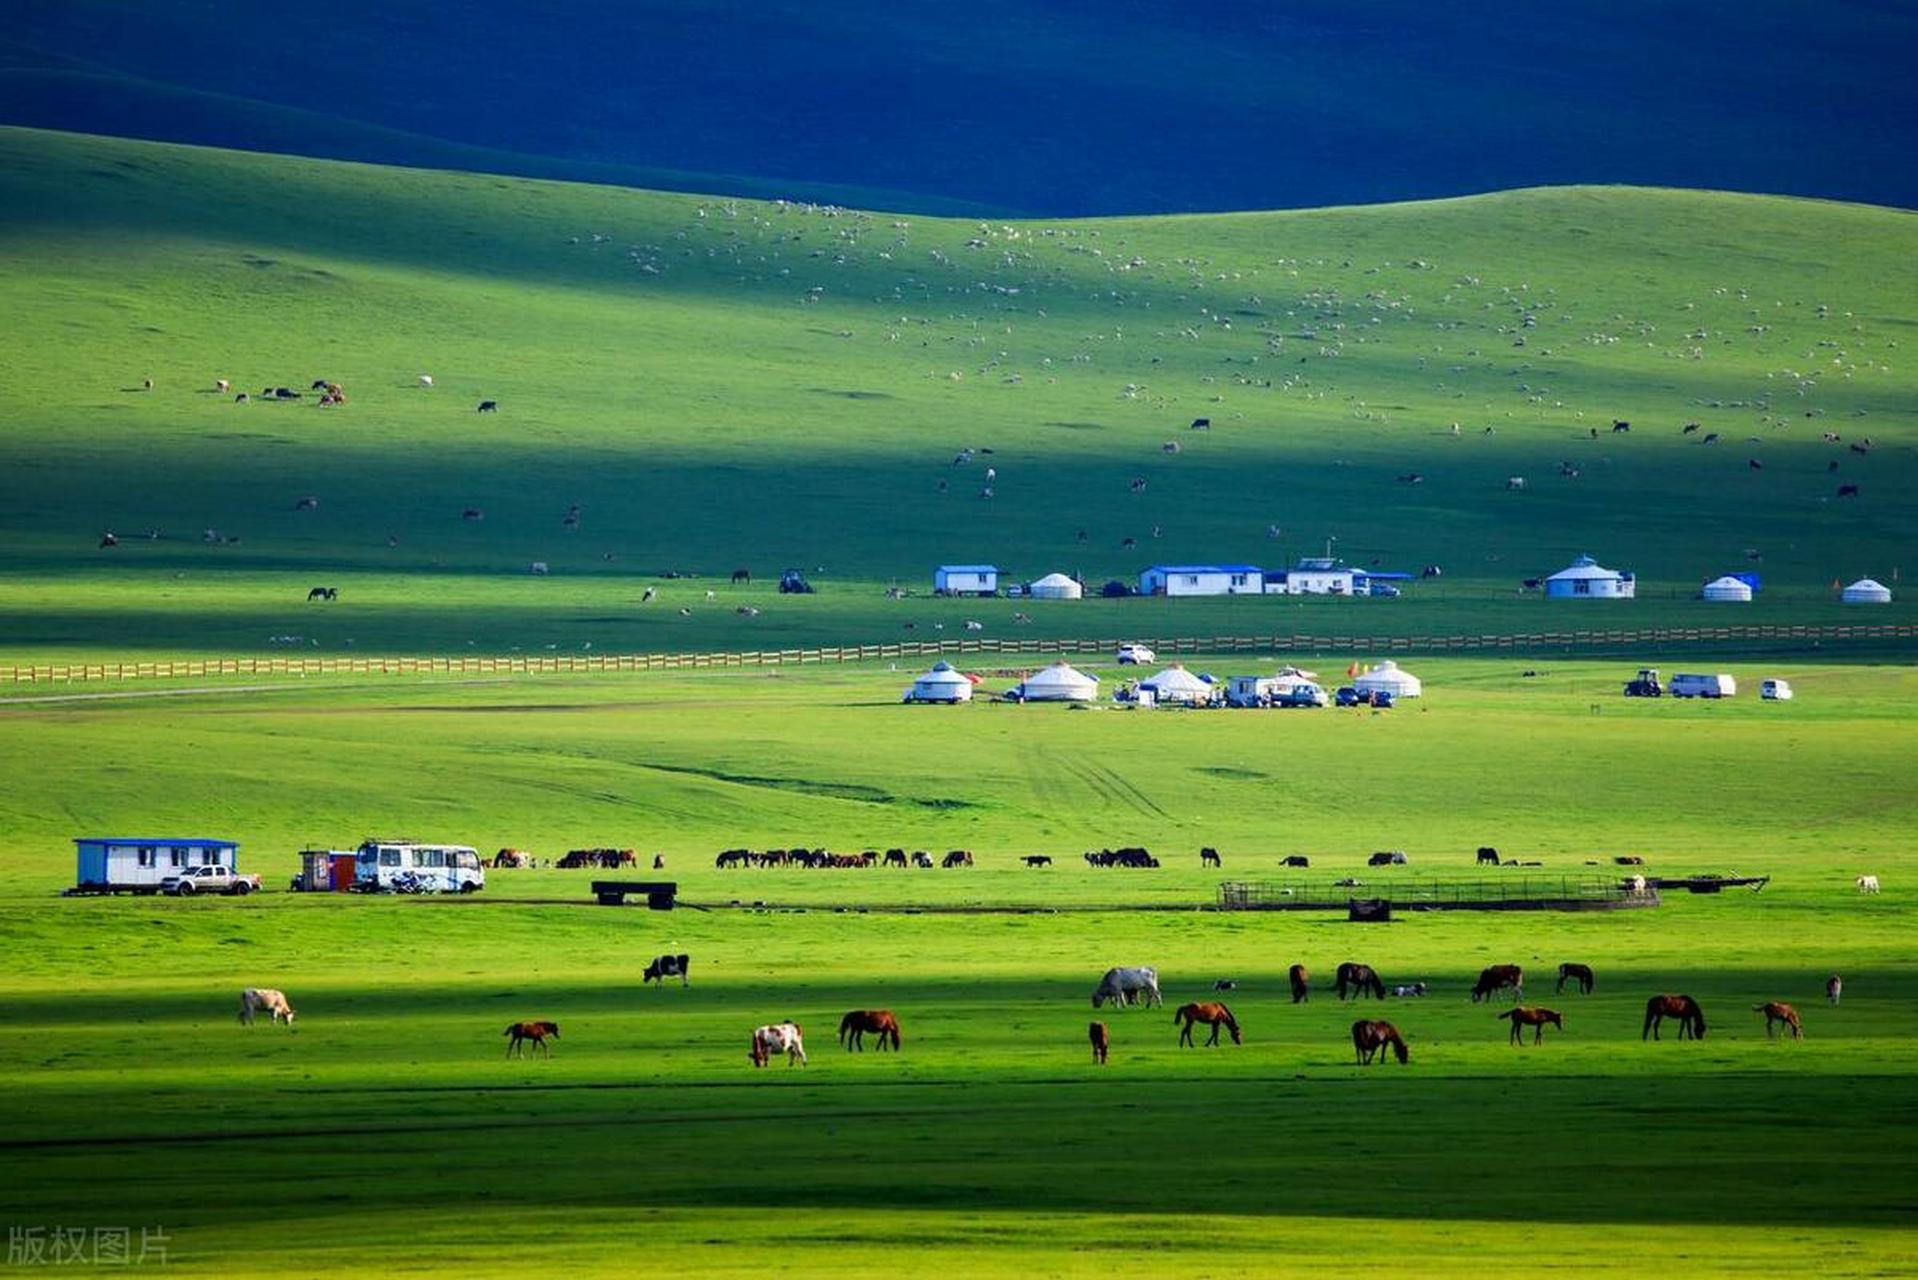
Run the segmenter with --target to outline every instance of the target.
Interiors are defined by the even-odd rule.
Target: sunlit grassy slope
[[[890,580],[924,590],[937,562],[997,561],[1018,581],[1063,568],[1098,584],[1155,562],[1238,559],[1274,564],[1327,546],[1358,563],[1447,573],[1390,605],[1132,602],[1038,609],[1027,633],[1532,630],[1592,623],[1514,592],[1584,550],[1642,575],[1644,600],[1605,612],[1606,626],[1725,617],[1688,599],[1705,577],[1757,567],[1767,586],[1740,620],[1833,620],[1832,580],[1896,575],[1915,534],[1912,374],[1900,346],[1918,320],[1918,236],[1911,215],[1874,208],[1691,192],[1573,188],[1354,210],[1083,222],[977,223],[309,161],[19,130],[0,131],[0,292],[9,338],[0,422],[0,630],[11,653],[259,651],[276,635],[324,650],[686,649],[873,639],[966,616],[1007,635],[1011,605],[945,610],[879,598]],[[233,403],[213,380],[245,390],[341,381],[348,405]],[[764,581],[789,565],[815,574],[818,597],[772,599]],[[761,581],[708,607],[704,590],[739,566]],[[337,607],[304,606],[307,586],[339,585]],[[657,583],[671,569],[710,580]]]

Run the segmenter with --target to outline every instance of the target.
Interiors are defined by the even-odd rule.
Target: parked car
[[[1124,644],[1117,650],[1116,661],[1122,665],[1146,665],[1156,662],[1156,653],[1150,648],[1142,644]]]
[[[1334,696],[1337,707],[1354,707],[1364,704],[1368,701],[1367,697],[1352,686],[1345,686],[1337,689]]]
[[[260,878],[255,875],[243,875],[226,866],[204,865],[185,868],[175,874],[165,877],[161,883],[162,892],[175,896],[193,896],[197,894],[222,894],[243,896],[260,888]]]
[[[1735,696],[1737,691],[1736,680],[1728,674],[1692,674],[1680,673],[1673,676],[1667,690],[1673,698],[1702,697],[1715,699]]]
[[[1791,700],[1793,696],[1793,691],[1788,681],[1781,679],[1767,679],[1761,682],[1760,694],[1762,700],[1781,701]]]
[[[1381,689],[1370,692],[1369,704],[1375,709],[1389,709],[1395,705],[1396,696],[1387,690]]]
[[[1396,585],[1388,582],[1373,580],[1368,583],[1368,595],[1375,598],[1396,598],[1402,595],[1401,589]]]
[[[1316,708],[1328,706],[1328,696],[1322,687],[1308,682],[1298,682],[1274,696],[1272,706],[1283,708]]]

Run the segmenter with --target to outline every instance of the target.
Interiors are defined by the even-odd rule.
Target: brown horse
[[[1341,1001],[1346,1000],[1348,988],[1355,988],[1354,997],[1369,995],[1382,1000],[1386,995],[1384,983],[1370,966],[1353,962],[1342,962],[1336,972],[1335,993]]]
[[[1677,1019],[1680,1023],[1680,1038],[1704,1039],[1706,1032],[1705,1018],[1698,1004],[1690,995],[1655,995],[1647,1003],[1641,1038],[1659,1039],[1659,1028],[1666,1017]]]
[[[1102,1065],[1106,1064],[1109,1048],[1109,1036],[1106,1024],[1099,1021],[1094,1021],[1089,1024],[1089,1037],[1094,1063]]]
[[[839,1038],[848,1050],[863,1051],[863,1034],[870,1032],[878,1035],[878,1048],[883,1051],[889,1046],[894,1050],[900,1049],[900,1028],[896,1016],[889,1010],[856,1010],[847,1013],[842,1019],[839,1028]]]
[[[1375,1056],[1383,1060],[1383,1049],[1390,1044],[1401,1064],[1409,1062],[1409,1050],[1398,1030],[1390,1022],[1379,1020],[1360,1020],[1352,1023],[1352,1040],[1360,1065],[1371,1065]]]
[[[1175,1025],[1181,1026],[1180,1045],[1193,1046],[1193,1026],[1197,1021],[1210,1025],[1211,1031],[1207,1046],[1218,1045],[1221,1026],[1228,1030],[1234,1044],[1242,1044],[1241,1030],[1229,1008],[1222,1003],[1196,1002],[1181,1006],[1175,1013]]]
[[[1533,1045],[1542,1043],[1543,1026],[1549,1023],[1563,1031],[1562,1015],[1557,1011],[1540,1007],[1515,1006],[1514,1008],[1498,1015],[1499,1019],[1509,1019],[1511,1023],[1510,1042],[1515,1045],[1521,1043],[1521,1026],[1531,1026],[1534,1030]]]
[[[1309,985],[1310,975],[1305,966],[1301,964],[1292,964],[1288,972],[1293,1003],[1308,1002],[1310,989]]]
[[[1800,1040],[1804,1039],[1800,1018],[1794,1007],[1786,1003],[1773,1001],[1760,1005],[1753,1006],[1754,1012],[1762,1012],[1766,1018],[1766,1029],[1768,1038],[1775,1038],[1777,1024],[1782,1024],[1789,1028],[1793,1039]]]
[[[1522,981],[1524,972],[1519,965],[1504,964],[1491,966],[1483,969],[1471,993],[1473,1002],[1490,999],[1500,991],[1509,988],[1513,991],[1514,1004],[1523,997]]]
[[[1575,963],[1563,963],[1558,967],[1557,993],[1563,993],[1567,981],[1574,981],[1582,994],[1591,994],[1595,984],[1594,974],[1589,966]]]
[[[507,1056],[512,1056],[517,1052],[524,1055],[523,1043],[530,1040],[535,1048],[550,1057],[550,1049],[546,1040],[559,1038],[560,1029],[556,1023],[544,1020],[516,1022],[505,1030],[504,1035],[511,1038],[507,1051]]]

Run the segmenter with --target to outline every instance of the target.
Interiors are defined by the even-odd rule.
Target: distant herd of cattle
[[[793,867],[817,869],[890,867],[947,868],[974,867],[973,853],[955,849],[938,858],[926,851],[868,849],[856,854],[838,854],[824,848],[796,848],[759,851],[742,848],[724,850],[714,858],[718,869],[749,867],[774,868]],[[637,864],[638,855],[634,849],[594,848],[570,850],[552,864],[560,869],[616,869]],[[1142,846],[1083,852],[1083,859],[1089,867],[1155,869],[1163,863]],[[503,847],[492,860],[494,868],[527,868],[538,863],[527,851]],[[1479,847],[1475,864],[1510,867],[1538,867],[1541,862],[1501,858],[1497,848]],[[1400,850],[1374,851],[1366,860],[1371,867],[1409,864],[1408,856]],[[1199,849],[1200,866],[1221,869],[1224,860],[1215,848]],[[1022,855],[1017,861],[1031,868],[1051,867],[1055,861],[1051,855]],[[1287,868],[1310,868],[1309,856],[1295,854],[1282,857],[1278,864]],[[1643,865],[1643,857],[1622,854],[1612,860],[1621,865]],[[653,869],[665,868],[664,854],[652,855]]]

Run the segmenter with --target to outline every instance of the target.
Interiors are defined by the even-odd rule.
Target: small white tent
[[[1029,584],[1028,596],[1038,599],[1081,599],[1083,594],[1083,589],[1080,583],[1062,573],[1053,572]]]
[[[1706,601],[1719,602],[1752,602],[1753,592],[1749,584],[1738,578],[1727,575],[1718,578],[1706,584],[1701,591],[1701,598]]]
[[[1086,675],[1061,660],[1034,673],[1010,691],[1009,697],[1025,701],[1093,701],[1098,695],[1098,681],[1096,677]]]
[[[1891,602],[1891,592],[1882,584],[1870,578],[1862,578],[1843,589],[1840,602],[1848,604],[1887,604]]]
[[[1218,687],[1200,679],[1178,664],[1172,664],[1159,672],[1140,681],[1138,687],[1142,690],[1151,690],[1159,704],[1208,705],[1217,699],[1222,692]]]
[[[1422,681],[1399,667],[1395,661],[1385,659],[1374,669],[1355,678],[1352,686],[1364,695],[1380,691],[1388,692],[1395,698],[1410,698],[1422,696]]]
[[[904,696],[903,701],[910,703],[954,703],[970,701],[972,696],[972,680],[957,671],[947,662],[939,661],[926,673],[917,679]]]

